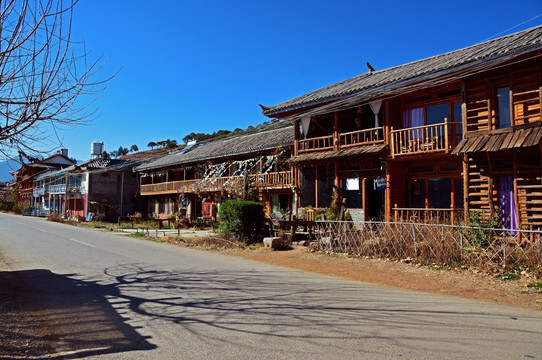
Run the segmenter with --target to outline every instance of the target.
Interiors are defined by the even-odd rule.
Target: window
[[[461,103],[457,102],[451,104],[453,114],[450,114],[450,103],[445,103],[439,104],[405,110],[403,112],[403,127],[406,128],[417,127],[425,125],[430,125],[441,124],[445,122],[445,119],[448,119],[448,122],[461,122]]]
[[[449,107],[447,103],[436,105],[427,107],[426,124],[429,125],[444,123],[446,118],[450,121]]]
[[[496,89],[496,107],[497,111],[496,116],[496,128],[507,128],[511,127],[511,122],[510,99],[510,87],[503,87]]]

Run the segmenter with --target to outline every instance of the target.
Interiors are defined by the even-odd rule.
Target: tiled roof
[[[501,132],[474,136],[463,138],[453,151],[452,154],[458,154],[480,152],[493,152],[503,150],[509,150],[517,148],[523,148],[533,146],[537,146],[542,138],[542,127],[540,126],[524,128],[519,127],[503,129],[507,131],[499,131]]]
[[[233,137],[204,143],[200,143],[186,150],[182,150],[174,154],[168,155],[156,160],[142,165],[136,168],[136,171],[141,171],[166,167],[171,166],[221,158],[245,154],[255,153],[293,145],[294,141],[294,130],[292,126],[265,131],[252,134]]]
[[[395,88],[447,74],[474,71],[480,66],[486,68],[494,63],[498,63],[523,54],[542,49],[542,25],[530,29],[454,51],[386,69],[366,73],[320,89],[271,107],[263,107],[263,114],[270,117],[295,110],[304,109],[316,105],[353,96],[359,96],[359,101],[368,101],[387,95]]]

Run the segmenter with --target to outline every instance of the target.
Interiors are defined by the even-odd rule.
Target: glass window
[[[496,102],[497,107],[496,122],[497,128],[507,128],[511,127],[510,106],[510,91],[509,87],[505,87],[496,89]]]
[[[444,104],[435,105],[431,106],[428,106],[426,110],[427,117],[426,121],[426,125],[430,125],[444,123],[446,118],[450,121],[449,107],[448,102]]]
[[[461,103],[454,103],[453,106],[453,118],[454,122],[462,123],[462,112]]]

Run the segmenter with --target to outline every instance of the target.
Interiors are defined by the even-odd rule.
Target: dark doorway
[[[373,220],[380,221],[384,218],[384,191],[378,190],[375,183],[373,179],[368,179],[366,182],[366,195],[368,198],[368,209],[365,209],[367,215],[369,220]]]

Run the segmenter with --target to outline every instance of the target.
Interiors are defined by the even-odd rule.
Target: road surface
[[[542,358],[542,312],[534,311],[454,297],[393,289],[269,265],[213,253],[182,248],[31,218],[0,213],[0,253],[12,271],[16,271],[54,313],[64,335],[57,347],[58,353],[95,359],[390,359],[538,359]]]

